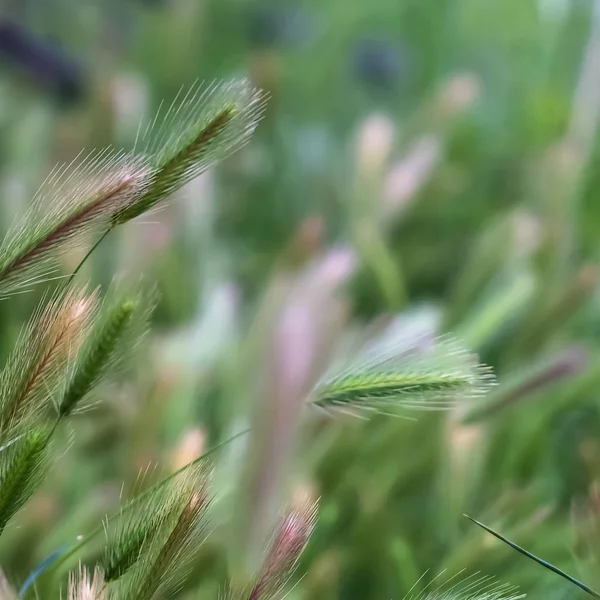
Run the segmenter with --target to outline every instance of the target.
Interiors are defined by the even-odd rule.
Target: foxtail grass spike
[[[23,219],[9,231],[0,245],[0,295],[6,296],[34,283],[49,278],[57,271],[57,257],[80,243],[89,233],[106,230],[115,214],[130,206],[134,200],[142,196],[149,181],[150,171],[142,158],[127,154],[103,151],[94,153],[57,168],[50,174],[35,196],[30,209]]]
[[[311,535],[315,525],[317,508],[316,504],[311,504],[292,511],[285,515],[276,531],[272,541],[268,549],[266,559],[255,583],[247,597],[247,600],[258,600],[276,597],[288,582],[296,567],[299,559]]]
[[[0,571],[0,600],[18,600],[18,596],[16,592],[9,583],[2,571]]]
[[[334,371],[323,379],[313,392],[313,403],[323,408],[346,408],[352,410],[429,410],[451,408],[458,400],[484,395],[495,382],[491,368],[480,364],[476,356],[468,351],[458,342],[448,335],[422,345],[395,344],[383,339],[363,351],[342,370]]]
[[[68,588],[68,600],[108,600],[109,595],[105,583],[104,575],[101,569],[96,567],[92,575],[86,567],[80,566],[78,573],[71,573],[69,577]]]
[[[139,504],[136,511],[122,510],[119,518],[113,527],[106,526],[107,536],[107,541],[104,564],[105,581],[109,582],[116,581],[126,574],[143,556],[145,551],[149,551],[163,532],[173,515],[180,508],[181,496],[181,487],[177,480],[172,480],[169,485],[149,496],[143,502]]]
[[[483,529],[515,550],[570,582],[578,587],[593,597],[600,598],[600,594],[583,583],[550,563],[536,556],[530,552],[516,544],[484,524],[465,514],[464,516]]]
[[[136,150],[148,157],[153,169],[150,186],[141,197],[114,217],[113,226],[126,222],[149,210],[172,193],[218,162],[235,152],[248,142],[264,112],[265,105],[262,93],[245,80],[229,83],[217,83],[207,87],[195,85],[186,92],[182,90],[171,106],[165,112],[159,113],[138,140]]]
[[[58,403],[59,419],[69,416],[80,404],[109,374],[113,376],[123,363],[123,354],[130,352],[136,346],[147,331],[149,315],[153,307],[153,296],[139,290],[126,295],[118,294],[104,301],[99,311],[99,315],[86,340],[81,351],[74,362],[62,395]]]
[[[48,463],[48,450],[49,436],[46,430],[37,428],[30,431],[0,456],[0,534],[8,522],[30,497],[43,479]]]
[[[223,441],[216,444],[209,449],[200,456],[164,478],[146,490],[142,492],[127,502],[121,509],[119,513],[113,515],[107,519],[107,523],[111,523],[127,512],[134,509],[167,486],[175,479],[184,475],[186,476],[205,463],[210,456],[234,441],[248,434],[251,429],[246,429],[239,432]],[[56,557],[48,567],[48,571],[54,571],[61,567],[71,559],[87,545],[105,531],[105,525],[100,525],[79,540],[74,544],[66,549],[60,549],[60,555]]]
[[[21,334],[14,349],[0,374],[0,436],[1,440],[19,430],[19,425],[41,411],[64,380],[69,363],[77,352],[89,330],[97,304],[95,293],[86,296],[82,290],[72,289],[62,289],[47,302],[42,302],[36,314]]]
[[[143,558],[131,573],[131,577],[124,578],[119,596],[125,600],[150,600],[167,591],[177,580],[183,569],[188,566],[195,555],[206,534],[207,510],[210,502],[208,494],[206,471],[196,471],[185,476],[174,488],[174,507],[166,521],[166,525],[160,535],[145,549]]]
[[[518,588],[509,584],[499,583],[493,576],[482,576],[477,573],[463,578],[460,572],[440,583],[439,580],[442,574],[437,576],[418,593],[410,592],[403,600],[522,600],[526,595],[519,592]]]

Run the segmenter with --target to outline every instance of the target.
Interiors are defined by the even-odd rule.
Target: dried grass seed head
[[[36,313],[21,333],[14,349],[0,373],[0,440],[21,430],[22,422],[28,422],[43,410],[64,381],[69,363],[75,358],[93,322],[97,306],[97,292],[87,295],[83,289],[62,287],[46,302],[42,301]]]
[[[79,156],[69,164],[62,165],[51,172],[36,194],[26,215],[11,228],[0,245],[0,294],[6,296],[52,276],[58,271],[57,257],[80,244],[89,233],[108,229],[113,217],[142,195],[150,181],[151,172],[144,158],[108,150]]]
[[[526,595],[519,592],[518,588],[509,584],[499,583],[494,577],[482,575],[478,573],[462,578],[462,571],[439,584],[439,580],[443,573],[437,576],[418,593],[411,591],[404,600],[522,600]]]

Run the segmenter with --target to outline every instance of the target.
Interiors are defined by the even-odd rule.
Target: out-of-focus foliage
[[[0,34],[0,229],[7,230],[55,163],[72,159],[82,147],[133,147],[141,118],[150,116],[184,84],[246,75],[271,94],[267,115],[250,146],[191,183],[167,209],[110,234],[80,275],[105,284],[113,275],[145,273],[158,282],[161,298],[138,371],[100,398],[96,408],[76,418],[77,441],[0,541],[0,565],[19,585],[43,559],[95,528],[106,513],[117,510],[122,481],[129,492],[140,470],[157,461],[163,472],[171,472],[245,426],[255,385],[238,371],[240,342],[256,331],[252,326],[302,268],[331,247],[351,248],[359,263],[344,297],[347,338],[390,318],[405,335],[453,332],[495,369],[500,385],[487,397],[473,399],[451,412],[425,414],[414,421],[379,415],[367,420],[312,416],[289,472],[295,486],[321,500],[315,532],[301,561],[294,597],[356,599],[402,598],[427,570],[416,593],[438,572],[483,571],[532,594],[561,597],[572,591],[565,583],[484,534],[460,515],[467,512],[539,555],[598,587],[599,541],[590,531],[597,531],[600,466],[600,188],[596,129],[600,105],[600,14],[593,1],[539,0],[371,0],[271,0],[15,0],[6,3]],[[196,576],[181,598],[215,598],[225,567],[222,547],[208,544],[197,558]],[[0,351],[5,358],[42,291],[0,302]],[[226,489],[241,460],[234,444],[219,453],[219,483]],[[101,539],[66,566],[101,555]],[[72,270],[83,255],[78,250],[64,258],[65,271]],[[37,49],[23,55],[14,39]]]

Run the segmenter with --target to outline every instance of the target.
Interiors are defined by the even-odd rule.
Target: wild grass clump
[[[452,336],[399,336],[392,330],[370,337],[349,352],[337,324],[344,321],[339,292],[356,273],[358,261],[352,249],[339,249],[279,267],[256,325],[241,353],[240,369],[248,369],[250,385],[240,392],[249,405],[251,426],[230,440],[246,437],[241,470],[230,487],[218,484],[219,466],[206,451],[177,471],[150,482],[143,476],[135,494],[124,499],[118,512],[73,544],[68,545],[31,577],[20,593],[25,596],[66,587],[68,599],[150,600],[161,598],[193,582],[194,569],[206,546],[222,538],[212,534],[229,532],[233,546],[221,596],[234,599],[268,600],[282,597],[317,523],[318,496],[299,504],[289,503],[289,477],[302,425],[310,416],[309,405],[334,415],[338,410],[363,417],[370,413],[406,415],[419,410],[449,409],[484,394],[495,383],[491,370]],[[146,284],[88,291],[75,277],[83,263],[108,232],[153,209],[199,175],[246,144],[266,109],[263,94],[244,81],[188,89],[140,133],[132,153],[99,152],[55,170],[41,187],[28,212],[0,244],[0,293],[7,297],[54,278],[60,279],[21,334],[0,375],[0,534],[51,474],[65,449],[59,444],[74,426],[74,416],[101,399],[106,384],[117,377],[148,329],[156,295]],[[91,240],[96,242],[74,272],[62,277],[57,259],[64,253]],[[515,596],[486,591],[476,595],[471,587],[456,594],[462,598],[511,599]],[[90,558],[86,554],[104,533],[105,541],[101,555]],[[3,584],[2,599],[11,598],[10,586]],[[75,572],[71,560],[83,561]],[[71,571],[65,581],[63,565]]]

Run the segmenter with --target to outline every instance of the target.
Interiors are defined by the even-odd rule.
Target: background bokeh
[[[496,371],[500,385],[489,398],[474,401],[456,414],[418,413],[416,421],[377,415],[367,420],[340,418],[308,423],[290,474],[296,486],[322,498],[317,529],[302,560],[292,598],[402,599],[425,571],[424,583],[440,572],[493,575],[528,593],[563,598],[580,592],[484,533],[461,516],[468,512],[558,566],[599,587],[600,451],[600,208],[597,129],[600,99],[600,3],[589,0],[369,0],[4,0],[0,17],[0,228],[5,231],[26,206],[53,165],[73,158],[83,147],[133,147],[139,123],[193,81],[247,77],[271,94],[267,114],[249,146],[190,184],[166,209],[112,233],[86,266],[84,277],[104,285],[122,273],[156,279],[161,297],[150,336],[128,376],[105,392],[97,406],[73,421],[74,442],[45,485],[0,540],[0,566],[20,583],[43,558],[95,527],[149,462],[171,471],[235,432],[248,412],[241,385],[232,385],[234,356],[274,278],[332,247],[355,253],[359,267],[344,292],[349,328],[395,314],[428,331],[455,332]],[[0,350],[4,357],[43,291],[43,287],[0,303]],[[208,545],[186,598],[215,598],[224,568],[220,547]],[[225,480],[239,458],[233,453],[219,467]],[[73,269],[81,254],[66,257],[65,270]]]

